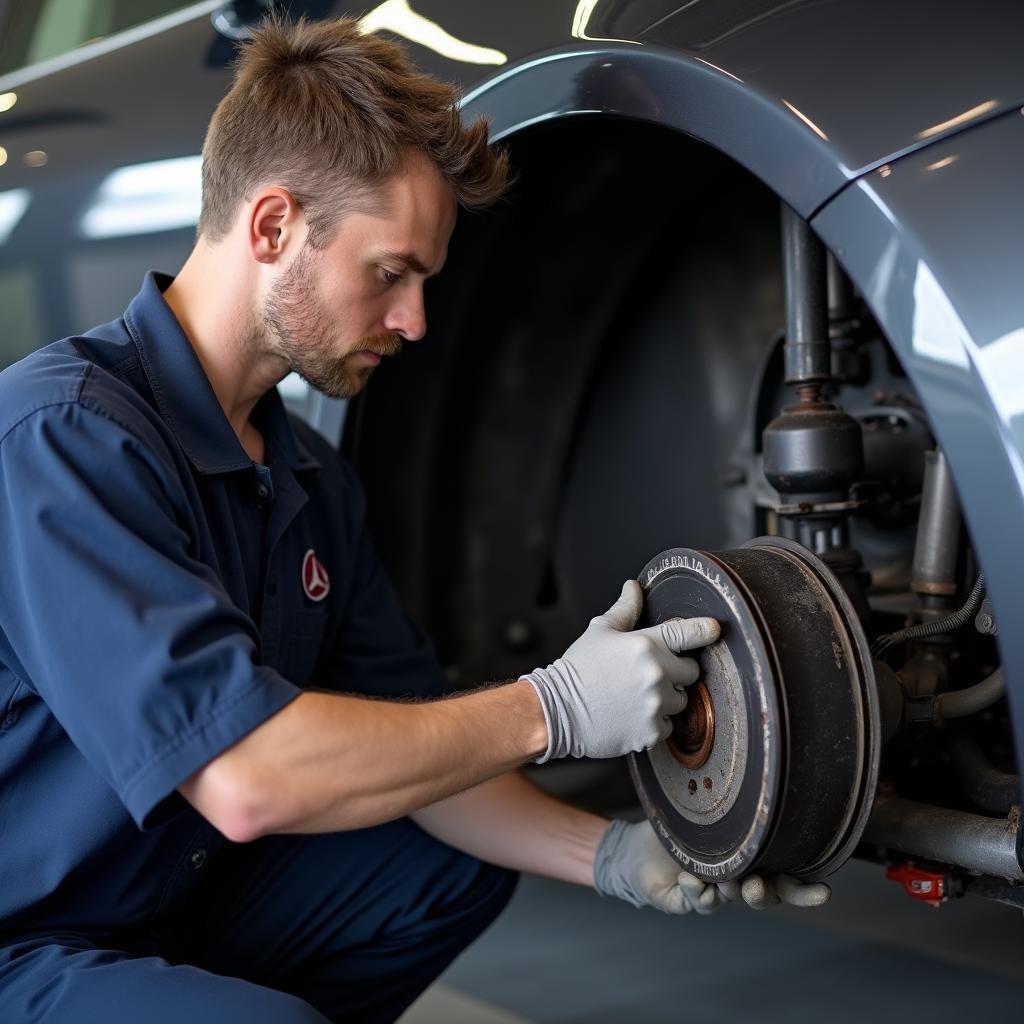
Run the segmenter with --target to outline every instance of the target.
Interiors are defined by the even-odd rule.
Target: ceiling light
[[[4,244],[24,214],[29,204],[30,198],[30,193],[28,189],[21,188],[0,192],[0,245]]]
[[[194,155],[127,166],[113,171],[101,184],[93,204],[84,213],[80,222],[80,232],[87,238],[115,237],[191,227],[197,225],[201,206],[201,155]]]
[[[386,0],[359,19],[360,32],[367,34],[384,30],[393,33],[432,50],[450,59],[474,64],[491,65],[505,64],[508,58],[503,52],[463,41],[450,34],[437,23],[412,10],[407,0]]]

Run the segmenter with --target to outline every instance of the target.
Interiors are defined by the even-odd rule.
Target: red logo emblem
[[[302,575],[303,587],[306,595],[310,600],[318,602],[326,597],[330,589],[330,582],[328,572],[315,554],[313,549],[309,549],[305,554],[302,567]]]

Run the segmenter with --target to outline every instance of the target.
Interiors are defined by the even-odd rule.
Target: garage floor
[[[775,909],[758,913],[732,906],[712,916],[675,918],[596,896],[591,890],[526,876],[506,912],[402,1018],[402,1024],[658,1024],[678,1019],[793,1024],[848,1021],[962,1023],[966,1014],[990,1024],[1021,1020],[1024,1003],[1024,915],[1018,910],[971,897],[935,909],[912,901],[873,864],[850,862],[832,879],[834,894],[829,906],[816,910]],[[621,796],[621,781],[601,787]],[[585,793],[577,802],[594,806]]]

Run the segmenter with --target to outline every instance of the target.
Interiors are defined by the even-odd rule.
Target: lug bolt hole
[[[690,779],[688,785],[688,790],[691,795],[696,794],[697,790],[697,783],[695,779]]]

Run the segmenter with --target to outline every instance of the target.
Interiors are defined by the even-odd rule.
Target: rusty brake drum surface
[[[675,719],[672,737],[650,750],[629,756],[631,774],[646,813],[664,846],[686,870],[708,881],[735,879],[752,871],[785,872],[805,880],[825,877],[848,859],[864,830],[877,782],[880,731],[876,687],[866,638],[844,591],[829,569],[805,547],[783,538],[763,536],[729,552],[706,552],[681,548],[664,551],[649,562],[639,578],[645,592],[644,626],[671,618],[710,615],[722,624],[721,640],[695,654],[702,668],[700,681],[689,689],[688,709]]]

